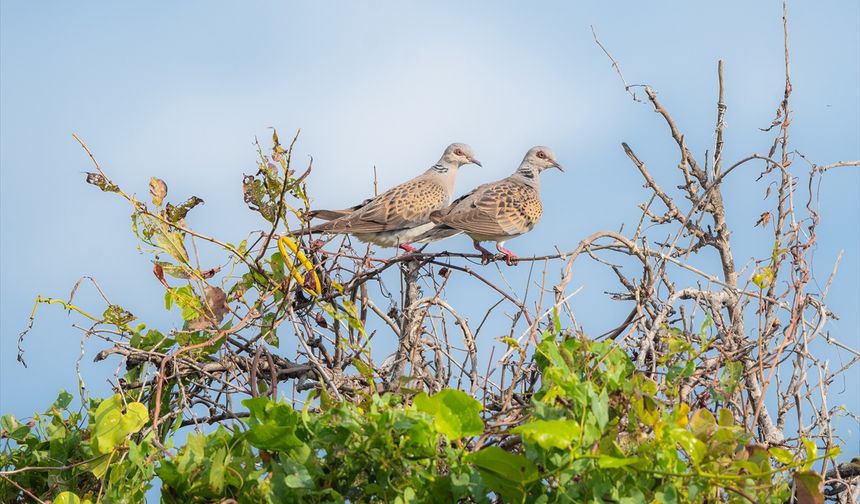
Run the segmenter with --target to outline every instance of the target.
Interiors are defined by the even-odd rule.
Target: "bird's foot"
[[[505,248],[499,248],[500,252],[505,255],[505,261],[508,266],[514,266],[518,264],[518,257],[511,251]]]
[[[417,249],[413,247],[409,244],[400,244],[399,247],[408,253],[413,253],[417,252]]]
[[[484,248],[476,241],[473,244],[476,250],[480,251],[481,255],[481,264],[486,265],[494,259],[494,254],[488,250]]]

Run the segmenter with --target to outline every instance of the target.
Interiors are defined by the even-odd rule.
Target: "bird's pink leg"
[[[509,266],[513,266],[518,263],[518,259],[516,255],[511,251],[503,247],[503,242],[497,243],[497,248],[501,253],[505,255],[506,264]]]
[[[409,244],[400,244],[399,247],[409,253],[413,253],[418,251],[417,250]]]
[[[488,264],[491,260],[493,258],[494,254],[489,251],[481,246],[479,242],[473,239],[473,244],[475,249],[481,252],[481,264],[484,265]]]

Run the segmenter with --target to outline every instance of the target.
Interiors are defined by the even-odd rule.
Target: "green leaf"
[[[190,284],[184,286],[170,289],[165,292],[165,307],[169,310],[174,302],[182,311],[181,315],[184,320],[189,321],[197,318],[204,313],[204,309],[199,297],[195,294]]]
[[[286,487],[292,489],[310,489],[314,488],[314,481],[309,472],[305,466],[291,459],[283,459],[280,465],[283,471],[283,482]]]
[[[112,397],[102,401],[96,411],[95,416],[95,423],[93,427],[93,447],[97,453],[109,453],[114,447],[119,436],[119,424],[122,417],[121,409],[122,403],[118,393]]]
[[[131,402],[126,407],[126,412],[122,417],[120,423],[120,427],[125,436],[140,431],[149,419],[146,406],[139,402]]]
[[[424,392],[414,397],[414,405],[418,410],[434,416],[434,426],[437,431],[450,439],[458,439],[468,436],[480,435],[484,429],[484,424],[480,417],[481,403],[469,395],[459,390],[445,389],[429,397]]]
[[[790,465],[794,463],[794,454],[788,450],[783,448],[777,447],[772,447],[768,450],[771,457],[772,457],[779,462],[784,465]]]
[[[735,422],[733,413],[727,408],[720,408],[719,413],[719,418],[718,422],[720,426],[725,427],[729,427],[734,426]]]
[[[57,495],[57,496],[53,501],[54,504],[81,504],[81,499],[74,493],[69,491],[65,491]]]
[[[247,439],[254,446],[258,448],[273,451],[285,451],[303,444],[296,435],[296,430],[301,420],[300,415],[288,404],[275,402],[266,397],[260,397],[243,400],[242,404],[248,408],[250,413],[249,429],[247,433]]]
[[[552,448],[566,449],[570,447],[572,443],[580,437],[581,429],[578,423],[572,420],[537,420],[514,428],[511,432],[519,434],[528,442],[535,443],[545,450]]]
[[[127,324],[136,319],[135,316],[120,306],[111,304],[104,311],[102,317],[105,322],[114,325],[122,331],[126,328]]]
[[[715,430],[717,426],[716,420],[711,412],[706,409],[702,408],[695,411],[692,416],[690,422],[690,429],[695,437],[703,441],[708,440]]]
[[[526,488],[529,484],[538,480],[539,474],[535,465],[524,456],[511,454],[496,446],[490,446],[468,456],[467,461],[473,464],[478,470],[486,485],[493,491],[498,493],[511,502],[523,502],[525,498]]]
[[[71,402],[73,398],[72,394],[64,390],[61,390],[56,400],[53,405],[55,407],[59,409],[66,409]]]
[[[208,481],[209,490],[217,494],[221,494],[224,486],[225,460],[227,456],[225,448],[222,447],[218,449],[209,457],[211,462]]]
[[[706,454],[707,446],[690,432],[685,429],[680,429],[676,428],[671,430],[671,434],[674,441],[676,442],[686,451],[694,465],[698,465],[703,459]]]
[[[614,468],[623,467],[639,463],[642,459],[635,457],[619,458],[606,455],[598,455],[597,464],[600,468]]]
[[[106,454],[111,452],[115,447],[123,444],[128,435],[138,432],[148,421],[148,412],[145,406],[138,402],[129,403],[126,407],[126,413],[122,411],[123,407],[122,398],[118,393],[111,397],[102,401],[95,412],[95,421],[93,425],[92,442],[95,454]]]
[[[606,427],[609,419],[609,404],[608,395],[605,389],[602,389],[599,394],[595,394],[593,391],[589,390],[589,394],[591,402],[591,410],[597,422],[597,424],[601,431]]]
[[[817,448],[814,442],[808,439],[804,438],[802,440],[805,449],[806,459],[802,467],[803,471],[808,471],[812,466],[816,457]]]

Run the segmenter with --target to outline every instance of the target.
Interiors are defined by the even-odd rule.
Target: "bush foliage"
[[[560,331],[546,331],[536,352],[543,383],[529,405],[525,421],[509,431],[520,436],[523,445],[513,450],[483,444],[488,435],[481,414],[481,404],[464,392],[447,388],[430,396],[370,393],[357,402],[337,401],[322,395],[318,408],[293,409],[289,404],[261,396],[242,401],[250,415],[228,428],[221,426],[209,433],[191,432],[179,450],[162,452],[138,431],[149,418],[144,404],[124,401],[120,395],[89,403],[86,413],[69,410],[72,396],[64,391],[44,414],[36,416],[32,424],[23,424],[8,415],[1,418],[6,443],[0,458],[0,467],[47,468],[15,474],[14,482],[38,496],[60,502],[139,502],[159,477],[163,502],[218,502],[233,498],[240,503],[289,502],[454,502],[461,500],[490,503],[497,495],[507,502],[711,502],[716,501],[786,503],[793,482],[816,494],[821,478],[809,469],[822,455],[810,441],[800,456],[778,447],[767,449],[750,443],[751,437],[727,409],[691,408],[670,398],[658,399],[657,384],[635,369],[626,353],[611,343],[561,335]],[[0,499],[12,503],[20,495],[17,487],[5,483]]]

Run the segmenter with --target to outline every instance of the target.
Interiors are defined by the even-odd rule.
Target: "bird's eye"
[[[457,149],[456,151],[455,149],[455,154],[459,156],[461,156],[463,155],[463,151],[461,149]]]
[[[546,158],[546,154],[542,151],[540,151],[537,153],[537,157],[541,159],[545,159]]]

